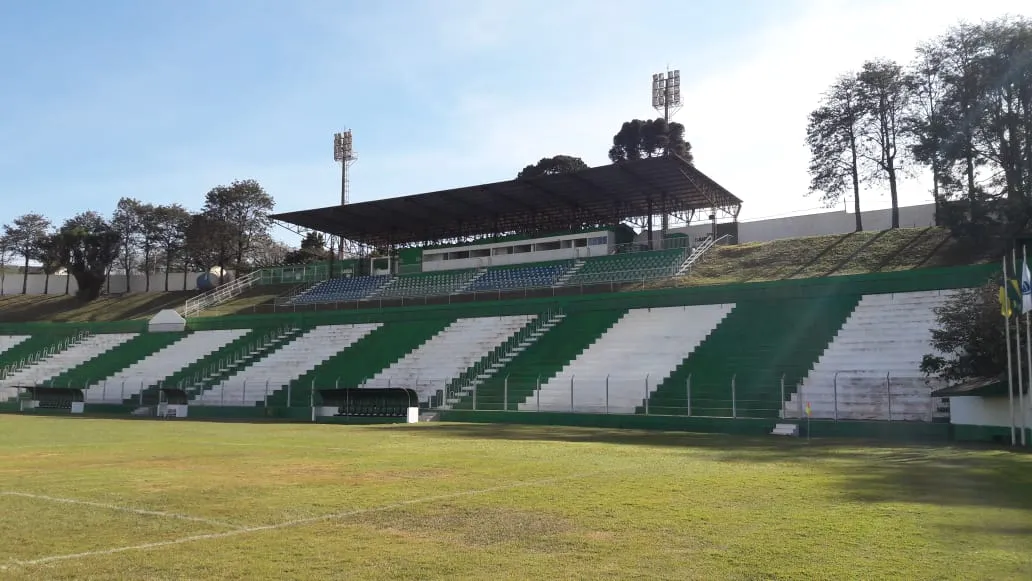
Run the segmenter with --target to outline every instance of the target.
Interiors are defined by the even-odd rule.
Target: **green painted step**
[[[45,382],[49,386],[63,387],[70,386],[85,389],[91,384],[98,383],[159,350],[185,337],[187,333],[172,333],[143,333],[71,369],[67,370]]]
[[[234,359],[234,365],[223,370],[216,375],[206,377],[199,383],[188,387],[187,391],[192,401],[200,398],[204,392],[212,389],[225,380],[244,371],[256,363],[294,341],[309,331],[313,327],[296,327],[289,330],[283,330],[279,333],[272,331],[275,335],[270,341],[258,346],[254,351],[248,350],[244,353],[230,354]]]
[[[231,356],[239,350],[254,342],[264,334],[272,332],[274,328],[268,327],[257,327],[252,329],[247,333],[205,357],[193,362],[162,381],[159,385],[180,387],[191,384],[197,376],[222,360]],[[158,401],[159,386],[155,385],[144,390],[142,396],[144,405],[155,405]],[[127,403],[135,404],[140,402],[139,395],[125,401]]]
[[[449,382],[444,391],[444,398],[453,398],[463,387],[471,385],[479,375],[489,371],[491,365],[526,339],[529,340],[531,334],[535,333],[554,316],[551,312],[536,313],[534,319],[514,334],[505,339],[502,343],[494,347],[490,352]],[[431,400],[431,408],[441,404],[435,395]]]
[[[354,387],[385,369],[428,341],[457,319],[449,317],[439,317],[387,323],[364,337],[347,349],[332,357],[291,383],[290,406],[309,406],[312,386],[314,381],[315,388]],[[269,398],[269,406],[287,406],[287,390],[280,390]]]
[[[0,369],[9,365],[16,364],[24,358],[40,352],[47,348],[58,344],[75,334],[70,332],[68,333],[48,333],[34,334],[24,341],[0,354]]]
[[[739,303],[701,345],[658,388],[649,399],[649,414],[683,415],[687,413],[688,381],[690,373],[691,416],[731,417],[735,413],[742,418],[778,418],[781,407],[781,379],[784,374],[786,399],[806,376],[859,302],[860,295],[839,295],[813,298],[786,298],[775,300],[755,300]],[[735,406],[733,411],[731,389],[733,377],[735,385]],[[636,412],[645,413],[641,406]]]
[[[501,410],[505,408],[512,410],[533,395],[539,378],[542,384],[554,376],[566,365],[578,356],[607,331],[626,313],[626,309],[609,309],[567,313],[564,319],[482,384],[476,388],[476,410]],[[473,393],[454,404],[453,409],[473,409]],[[508,388],[506,391],[506,377],[508,377]]]

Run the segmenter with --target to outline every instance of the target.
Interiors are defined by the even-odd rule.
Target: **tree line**
[[[165,273],[164,290],[170,290],[170,272],[208,271],[217,266],[221,272],[247,270],[282,264],[292,251],[271,237],[269,216],[275,205],[273,198],[255,180],[242,180],[215,187],[207,193],[201,210],[193,213],[179,204],[157,205],[127,197],[120,199],[109,217],[94,211],[82,212],[56,225],[43,215],[32,213],[17,217],[3,227],[0,237],[0,269],[18,260],[23,269],[22,293],[27,293],[30,262],[38,263],[46,277],[45,286],[49,288],[49,275],[64,271],[76,279],[80,299],[91,300],[100,295],[109,276],[116,270],[126,276],[127,290],[151,290],[151,276],[145,276],[142,289],[131,289],[132,274]]]
[[[623,123],[619,131],[614,135],[608,157],[613,163],[673,154],[692,162],[691,145],[685,139],[685,126],[676,122],[669,122],[663,118],[647,120],[636,119]],[[581,158],[567,155],[557,155],[543,158],[536,163],[524,167],[517,175],[517,179],[526,179],[541,176],[575,172],[589,168]]]
[[[923,172],[930,177],[938,224],[950,227],[955,233],[976,237],[1011,236],[1027,227],[1032,215],[1032,20],[1008,17],[977,24],[961,23],[941,35],[918,45],[910,63],[881,59],[867,61],[857,70],[845,72],[824,92],[819,105],[809,116],[805,140],[810,150],[810,191],[832,206],[848,195],[853,195],[857,230],[863,230],[860,211],[861,189],[888,189],[892,206],[892,227],[899,227],[898,184]]]

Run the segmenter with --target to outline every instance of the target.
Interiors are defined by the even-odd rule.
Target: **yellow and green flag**
[[[1001,315],[1008,318],[1016,312],[1021,312],[1022,304],[1022,299],[1021,286],[1017,279],[1011,278],[1007,278],[1007,286],[1001,286],[999,290],[999,300],[1001,307]]]
[[[811,406],[809,402],[806,403],[805,412],[809,418],[812,414],[812,410]]]

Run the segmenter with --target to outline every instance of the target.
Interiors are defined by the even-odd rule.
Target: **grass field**
[[[725,436],[487,425],[345,426],[0,417],[0,579],[719,579],[1032,579],[1032,456],[999,450],[864,446],[855,443],[734,438]]]

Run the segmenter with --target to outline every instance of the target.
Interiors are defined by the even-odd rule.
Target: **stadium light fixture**
[[[655,73],[652,77],[652,105],[657,111],[661,111],[666,121],[682,107],[680,80],[680,70],[676,70],[663,73]]]
[[[348,202],[349,187],[348,168],[358,159],[353,149],[353,136],[351,130],[345,130],[334,134],[334,161],[340,163],[342,167],[341,192],[341,205],[346,205]]]

